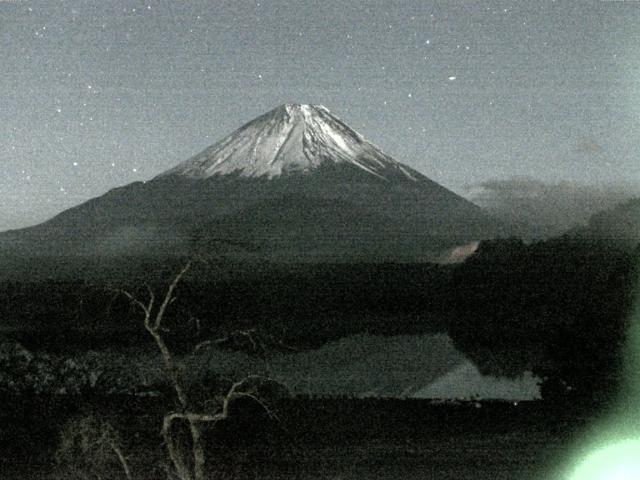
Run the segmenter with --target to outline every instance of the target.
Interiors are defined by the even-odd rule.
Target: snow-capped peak
[[[385,178],[385,173],[391,170],[413,180],[420,174],[398,163],[345,124],[322,105],[288,103],[278,107],[248,123],[212,146],[161,175],[179,175],[194,178],[207,178],[215,175],[238,174],[245,177],[277,177],[284,174],[314,170],[326,162],[350,164],[378,177]]]

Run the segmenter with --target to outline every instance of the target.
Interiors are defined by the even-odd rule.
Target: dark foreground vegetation
[[[178,478],[182,480],[203,480],[210,478],[432,478],[452,479],[539,478],[542,470],[555,466],[586,421],[607,405],[620,384],[622,355],[631,309],[640,249],[617,248],[601,242],[565,238],[527,245],[517,239],[486,242],[462,265],[394,264],[280,265],[175,259],[149,274],[149,265],[136,264],[130,276],[86,276],[82,279],[5,278],[0,289],[0,313],[5,335],[0,349],[1,441],[4,477],[58,480],[62,478]],[[269,353],[305,350],[342,337],[362,333],[389,335],[447,332],[456,344],[485,373],[512,377],[529,370],[541,378],[544,402],[519,404],[478,402],[435,404],[417,400],[387,400],[290,398],[284,386],[272,383],[268,366]],[[241,378],[199,375],[186,359],[214,344],[223,349],[242,351],[263,359],[267,375],[245,372]],[[149,352],[158,383],[115,396],[112,387],[128,374],[139,352]]]
[[[174,352],[189,352],[196,344],[240,330],[254,330],[274,346],[299,350],[317,347],[331,340],[363,332],[386,335],[447,332],[458,348],[473,360],[484,373],[511,376],[529,370],[544,380],[543,395],[548,398],[578,397],[589,399],[615,391],[621,369],[621,352],[632,302],[640,249],[617,248],[605,242],[564,238],[528,245],[516,239],[483,242],[476,254],[460,265],[404,264],[345,264],[313,265],[223,262],[209,259],[195,265],[179,286],[175,301],[166,313],[164,337]],[[120,291],[124,289],[142,299],[147,295],[147,287],[160,291],[186,260],[168,259],[161,268],[137,260],[126,274],[114,264],[109,277],[100,277],[88,266],[79,273],[84,279],[6,278],[0,281],[0,313],[6,340],[18,341],[30,351],[45,351],[68,357],[82,351],[110,348],[148,350],[155,348],[141,321],[140,312]],[[231,342],[230,348],[248,347]]]
[[[551,478],[544,474],[565,462],[569,447],[578,439],[585,424],[595,413],[592,408],[561,408],[540,402],[467,402],[438,404],[422,400],[282,398],[270,404],[278,418],[269,418],[248,402],[239,402],[229,419],[205,431],[208,475],[212,478],[256,479],[261,478],[381,478],[491,479]],[[138,479],[167,478],[167,462],[159,428],[166,406],[163,398],[119,397],[34,396],[2,398],[0,453],[2,478],[31,478],[36,479],[91,478],[116,479],[125,478],[114,456],[90,449],[80,456],[81,445],[75,444],[60,452],[66,426],[88,416],[109,423],[118,434],[121,447],[131,466],[132,477]]]

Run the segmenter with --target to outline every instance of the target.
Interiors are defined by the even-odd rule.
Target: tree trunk
[[[163,423],[162,433],[170,459],[180,480],[194,480],[188,467],[184,461],[184,457],[174,441],[172,432],[174,416],[171,414],[165,416]]]
[[[189,420],[189,427],[191,432],[192,442],[192,450],[194,462],[194,480],[205,480],[205,460],[206,462],[204,447],[202,440],[202,434],[201,427],[199,426],[197,421]]]

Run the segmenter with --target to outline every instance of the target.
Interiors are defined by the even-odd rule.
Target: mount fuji
[[[85,257],[190,255],[196,248],[200,253],[221,243],[251,245],[245,254],[275,262],[343,262],[426,261],[436,259],[449,249],[505,233],[505,227],[473,204],[384,153],[322,106],[285,104],[253,120],[202,152],[148,181],[123,186],[68,210],[37,226],[0,234],[0,251],[19,256],[76,256]]]
[[[359,169],[379,179],[388,180],[398,177],[417,181],[421,175],[390,158],[329,112],[325,106],[316,105],[285,104],[259,117],[201,153],[165,173],[160,176],[180,175],[198,179],[221,175],[238,173],[241,177],[265,177],[270,179],[297,173],[309,173],[327,164],[341,165]]]

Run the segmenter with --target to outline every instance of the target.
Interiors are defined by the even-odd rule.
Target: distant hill
[[[636,198],[619,204],[612,208],[599,212],[591,217],[586,227],[578,228],[574,229],[567,234],[569,238],[589,239],[603,241],[622,248],[628,249],[632,249],[636,247],[640,244],[640,198]]]

